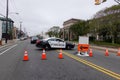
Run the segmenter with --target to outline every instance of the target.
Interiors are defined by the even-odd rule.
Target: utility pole
[[[9,6],[8,8],[9,4],[8,6],[9,0],[7,0],[6,3],[6,33],[5,38],[6,36],[5,43],[7,43],[8,37],[8,18]]]
[[[20,37],[21,39],[21,35],[22,27],[22,22],[20,22]]]

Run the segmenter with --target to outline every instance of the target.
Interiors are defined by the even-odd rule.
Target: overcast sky
[[[42,31],[45,32],[50,28],[53,26],[58,26],[63,27],[63,22],[69,19],[73,18],[82,19],[86,20],[92,18],[94,14],[100,10],[113,5],[118,4],[113,0],[109,0],[106,2],[99,5],[98,6],[94,5],[94,0],[9,0],[9,17],[13,19],[15,22],[15,26],[19,28],[19,22],[22,21],[22,27],[23,31],[25,28],[27,32],[31,35],[38,34],[42,32]],[[1,12],[4,16],[5,14],[5,8],[6,0],[0,0],[0,14]],[[12,12],[16,12],[20,14],[18,15],[12,14]]]

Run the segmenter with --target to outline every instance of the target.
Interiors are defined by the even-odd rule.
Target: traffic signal
[[[95,5],[99,5],[100,4],[100,0],[95,0]]]
[[[104,0],[101,2],[106,2],[108,0]]]

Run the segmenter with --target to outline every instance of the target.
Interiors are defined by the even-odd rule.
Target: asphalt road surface
[[[94,55],[93,57],[80,57],[75,55],[76,49],[70,50],[63,50],[63,53],[64,59],[58,59],[58,53],[60,53],[56,50],[46,50],[47,60],[41,60],[42,49],[40,49],[36,48],[34,44],[30,44],[30,41],[28,40],[25,41],[18,41],[17,43],[11,44],[8,45],[4,47],[0,47],[0,80],[116,80],[120,79],[120,69],[119,71],[120,65],[120,57],[117,57],[113,54],[108,57],[105,57],[103,52],[103,54],[102,55],[102,51],[95,50],[93,51]],[[29,61],[23,61],[23,57],[25,49],[26,50],[28,51]],[[99,68],[94,66],[97,65],[101,67]],[[107,68],[110,71],[106,71]],[[100,68],[102,67],[106,69],[104,69]],[[89,63],[90,61],[91,63]],[[91,64],[92,62],[93,64]],[[94,63],[95,65],[93,65]],[[113,71],[113,75],[112,73]],[[86,61],[83,61],[84,60]]]

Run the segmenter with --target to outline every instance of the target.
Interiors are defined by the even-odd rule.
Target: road
[[[106,57],[104,55],[104,51],[94,50],[93,51],[93,57],[80,57],[75,55],[76,49],[76,48],[72,50],[63,50],[63,53],[64,59],[58,59],[58,53],[60,53],[56,50],[47,50],[46,52],[47,56],[47,60],[41,60],[41,58],[42,50],[37,48],[36,48],[34,44],[30,44],[30,41],[28,40],[24,41],[19,41],[13,44],[10,44],[4,47],[0,47],[0,80],[116,80],[120,79],[120,69],[119,71],[120,65],[120,57],[119,57],[114,54],[110,54],[110,56]],[[29,61],[23,61],[23,57],[25,49],[26,50],[28,51]],[[100,67],[95,67],[95,66],[96,65]],[[104,68],[105,70],[105,71],[101,69]],[[106,69],[109,70],[107,73]],[[111,73],[112,71],[113,73],[113,74]],[[96,64],[94,65],[92,64]],[[83,61],[84,60],[86,61]],[[92,63],[89,63],[90,62]]]

